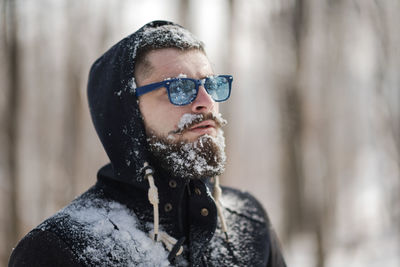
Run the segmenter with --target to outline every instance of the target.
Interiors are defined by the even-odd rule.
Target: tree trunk
[[[5,68],[6,68],[8,84],[7,89],[8,101],[4,102],[6,106],[4,110],[3,118],[6,131],[6,137],[4,151],[6,151],[5,157],[7,162],[6,167],[5,176],[8,192],[7,196],[8,207],[6,207],[6,215],[4,219],[6,222],[5,229],[6,227],[5,247],[10,248],[14,246],[18,240],[19,227],[17,207],[18,199],[18,174],[17,170],[18,166],[17,154],[18,148],[18,122],[19,100],[19,58],[18,39],[17,35],[18,27],[17,8],[15,0],[5,0],[3,10],[3,16],[5,23],[5,39],[6,61]],[[7,266],[8,254],[0,260],[3,266]]]

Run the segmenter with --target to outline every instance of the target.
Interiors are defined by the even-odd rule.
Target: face
[[[203,86],[200,86],[197,97],[193,102],[185,106],[177,106],[170,103],[166,89],[163,87],[143,95],[139,97],[139,107],[143,117],[148,137],[150,134],[172,138],[176,141],[186,141],[191,142],[204,135],[209,135],[216,138],[217,132],[217,126],[213,120],[207,120],[191,127],[182,133],[177,133],[179,121],[185,113],[194,115],[201,114],[219,114],[218,103],[214,102]],[[205,54],[197,50],[182,51],[174,48],[153,50],[147,55],[147,59],[152,66],[152,70],[150,74],[145,76],[137,75],[136,82],[139,87],[148,84],[162,81],[168,78],[175,78],[183,75],[188,78],[201,79],[214,74],[211,67],[210,63]]]

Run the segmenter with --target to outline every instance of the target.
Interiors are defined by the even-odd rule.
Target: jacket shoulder
[[[162,245],[153,241],[144,230],[143,222],[139,220],[134,211],[124,204],[109,198],[104,195],[102,191],[95,188],[95,190],[90,190],[79,197],[66,207],[39,225],[33,232],[38,235],[48,234],[61,242],[64,249],[71,252],[75,261],[79,262],[81,265],[64,265],[66,266],[136,266],[142,264],[145,266],[168,266],[167,254]],[[30,248],[40,242],[37,242],[25,250],[37,257],[43,255]],[[47,266],[65,266],[63,265],[51,264]],[[46,246],[53,245],[45,240]],[[24,266],[26,265],[9,265],[12,266]],[[59,250],[59,247],[55,247],[54,250]]]
[[[61,266],[81,266],[73,252],[70,249],[68,245],[55,234],[49,231],[38,229],[34,229],[22,239],[12,253],[9,262],[9,267],[30,266],[34,267]]]
[[[255,266],[282,267],[286,266],[282,253],[280,244],[270,221],[267,213],[260,202],[250,193],[227,187],[222,187],[223,192],[221,199],[224,208],[228,214],[228,231],[230,225],[232,232],[231,238],[238,251],[245,251],[248,247],[252,248],[248,255],[252,255],[250,259],[246,255],[242,255],[245,263],[253,261]],[[260,259],[258,262],[256,259]]]
[[[239,190],[232,188],[223,186],[222,188],[223,192],[221,197],[221,201],[224,207],[230,212],[235,213],[256,222],[269,225],[270,224],[269,219],[265,210],[262,205],[253,195],[248,192]]]

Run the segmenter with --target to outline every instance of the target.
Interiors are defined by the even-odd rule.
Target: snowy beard
[[[216,137],[208,135],[203,135],[194,141],[175,141],[173,136],[169,135],[166,137],[157,136],[152,130],[152,133],[148,138],[149,149],[155,160],[160,167],[174,177],[181,177],[185,178],[198,179],[217,176],[223,173],[225,169],[226,158],[225,149],[225,140],[222,129],[218,128],[226,124],[226,121],[220,115],[213,118],[218,126]],[[185,114],[178,125],[178,131],[182,132],[199,122],[206,119],[199,115]]]

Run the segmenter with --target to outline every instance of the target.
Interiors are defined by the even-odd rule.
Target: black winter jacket
[[[171,22],[156,21],[146,25],[138,31],[119,42],[93,64],[90,74],[88,88],[88,98],[92,117],[96,130],[112,163],[100,169],[96,184],[66,207],[45,221],[24,237],[13,251],[8,266],[186,266],[286,266],[283,259],[278,243],[267,216],[262,207],[250,194],[229,188],[223,187],[221,200],[223,207],[222,212],[227,224],[228,241],[222,231],[215,202],[211,194],[215,183],[214,179],[188,179],[184,177],[174,177],[163,172],[149,156],[142,118],[133,92],[134,86],[133,74],[136,51],[143,41],[146,31]],[[143,174],[144,162],[149,162],[155,170],[154,176],[159,198],[160,228],[183,245],[183,253],[177,256],[175,251],[169,252],[161,242],[156,242],[148,236],[153,228],[153,208],[147,197],[149,185]]]

